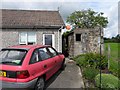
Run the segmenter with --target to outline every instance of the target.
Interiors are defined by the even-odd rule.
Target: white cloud
[[[62,16],[64,19],[65,20],[68,15],[69,15],[76,10],[79,10],[91,8],[96,11],[99,12],[103,12],[105,17],[106,16],[107,16],[109,21],[108,27],[105,30],[105,35],[106,37],[110,37],[115,36],[118,32],[118,5],[117,7],[118,3],[119,0],[99,0],[101,1],[95,0],[78,0],[80,1],[76,0],[46,0],[42,1],[38,0],[15,0],[17,1],[13,0],[2,0],[2,8],[19,9],[28,9],[26,10],[30,9],[51,10],[57,10],[59,6],[60,8],[60,12]]]
[[[109,37],[116,36],[118,33],[118,4],[116,4],[118,3],[114,4],[108,9],[110,10],[106,10],[106,14],[108,17],[108,22],[109,20],[108,26],[105,30],[105,34],[103,34],[107,37]]]
[[[13,0],[2,0],[2,2],[118,2],[120,0],[113,0],[115,1],[111,0],[99,0],[101,1],[95,0],[78,0],[80,1],[76,0],[15,0],[17,1]]]

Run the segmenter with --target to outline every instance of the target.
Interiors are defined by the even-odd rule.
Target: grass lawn
[[[113,60],[118,60],[118,54],[119,56],[118,51],[120,47],[120,43],[105,43],[104,49],[105,47],[105,53],[107,54],[108,49],[108,45],[110,45],[110,51],[111,49],[110,54],[110,58]]]
[[[119,53],[120,47],[120,43],[105,43],[104,49],[105,51],[106,56],[108,52],[108,45],[110,45],[110,51],[111,49],[110,54],[110,60],[109,67],[110,65],[109,70],[113,72],[113,74],[117,76],[118,74],[119,67],[118,62],[119,58],[118,60],[118,56],[120,56]]]

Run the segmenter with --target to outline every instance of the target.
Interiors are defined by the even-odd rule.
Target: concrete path
[[[81,72],[79,67],[75,64],[75,62],[68,59],[66,59],[66,67],[64,71],[58,71],[51,79],[47,81],[46,90],[48,90],[50,88],[84,88],[84,84],[82,78]]]

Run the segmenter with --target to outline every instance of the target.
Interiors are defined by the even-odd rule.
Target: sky
[[[33,10],[58,10],[58,7],[60,12],[60,13],[63,19],[67,26],[67,23],[65,22],[67,17],[72,13],[77,10],[77,11],[80,10],[86,9],[85,10],[90,8],[95,11],[98,12],[103,12],[105,17],[108,17],[108,21],[109,21],[108,25],[105,29],[104,27],[104,37],[108,37],[110,38],[117,35],[118,33],[118,4],[119,0],[99,0],[101,1],[95,0],[43,0],[45,1],[41,0],[15,0],[17,1],[13,0],[0,0],[1,7],[0,8],[3,9],[12,9]]]

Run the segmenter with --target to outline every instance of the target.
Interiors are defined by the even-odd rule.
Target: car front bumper
[[[25,88],[34,88],[35,85],[37,81],[37,78],[28,82],[20,83],[22,82],[12,82],[0,81],[1,86],[0,84],[0,86],[3,88],[7,88],[5,89],[9,88],[8,89],[12,88],[15,89],[16,87],[16,90],[20,88],[24,89]]]

